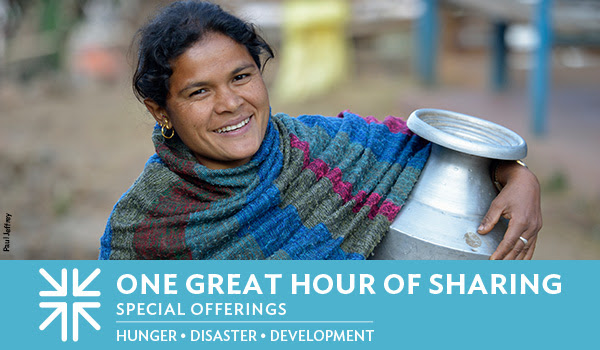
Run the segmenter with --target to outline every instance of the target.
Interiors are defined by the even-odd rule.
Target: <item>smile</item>
[[[244,120],[237,124],[225,127],[215,130],[215,132],[220,133],[218,134],[234,131],[243,127],[249,123],[251,117],[248,117],[248,118]]]

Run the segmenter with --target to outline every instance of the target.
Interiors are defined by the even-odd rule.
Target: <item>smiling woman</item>
[[[430,144],[409,131],[402,120],[390,117],[381,122],[372,117],[364,118],[348,112],[340,113],[337,117],[272,115],[267,92],[260,69],[273,54],[271,48],[255,31],[253,26],[224,11],[217,5],[200,1],[175,2],[159,12],[139,33],[138,65],[133,78],[134,91],[157,122],[152,138],[157,152],[148,161],[142,174],[115,205],[101,240],[100,259],[366,259],[382,239],[413,188],[429,156]],[[499,166],[494,173],[503,188],[484,219],[479,233],[488,233],[502,215],[511,219],[511,226],[493,258],[531,258],[540,226],[539,187],[536,177],[524,167],[507,163]]]
[[[218,33],[210,33],[171,62],[175,68],[170,80],[170,85],[165,106],[161,107],[158,103],[148,98],[143,101],[149,110],[160,125],[172,126],[184,144],[188,146],[200,163],[211,169],[229,168],[242,165],[248,162],[261,145],[267,126],[270,112],[268,95],[260,70],[244,46],[225,35]]]

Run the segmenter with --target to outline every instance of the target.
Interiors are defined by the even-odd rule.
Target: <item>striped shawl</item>
[[[177,137],[164,141],[158,128],[152,133],[157,152],[147,162],[141,175],[115,205],[101,240],[100,259],[366,259],[381,239],[400,210],[426,162],[430,148],[426,142],[410,132],[402,120],[388,116],[383,123],[372,117],[364,118],[344,111],[336,117],[310,116],[290,117],[284,114],[271,116],[263,143],[250,162],[240,167],[222,170],[211,170],[198,163],[189,150]]]

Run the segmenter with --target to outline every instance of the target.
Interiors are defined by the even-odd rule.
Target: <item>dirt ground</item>
[[[0,212],[11,214],[10,252],[0,253],[0,259],[97,259],[99,240],[113,205],[138,176],[146,160],[153,152],[150,136],[153,122],[142,106],[136,101],[125,77],[113,83],[76,86],[64,79],[49,78],[24,85],[0,83]],[[358,114],[384,117],[391,114],[406,117],[414,109],[426,107],[445,108],[485,118],[509,127],[525,137],[529,145],[529,154],[526,161],[542,182],[544,223],[535,255],[536,259],[600,259],[600,164],[598,160],[600,121],[600,76],[598,67],[583,69],[555,68],[549,109],[548,132],[545,137],[533,137],[529,131],[529,110],[525,71],[512,71],[512,88],[501,94],[491,93],[485,83],[486,60],[478,57],[474,62],[461,57],[453,67],[443,67],[440,77],[441,84],[432,89],[422,88],[411,79],[407,68],[398,69],[379,65],[361,65],[344,84],[329,94],[298,103],[282,103],[272,99],[273,112],[302,113],[336,114],[347,108]]]

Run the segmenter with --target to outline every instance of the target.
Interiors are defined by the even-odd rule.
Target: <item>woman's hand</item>
[[[508,228],[500,244],[490,258],[491,260],[508,259],[531,259],[535,248],[538,232],[542,226],[542,219],[540,201],[540,185],[535,175],[527,168],[515,162],[501,162],[496,171],[498,182],[504,186],[499,194],[493,201],[478,230],[479,234],[485,234],[491,231],[501,216],[509,220]],[[524,237],[525,241],[519,238]]]

